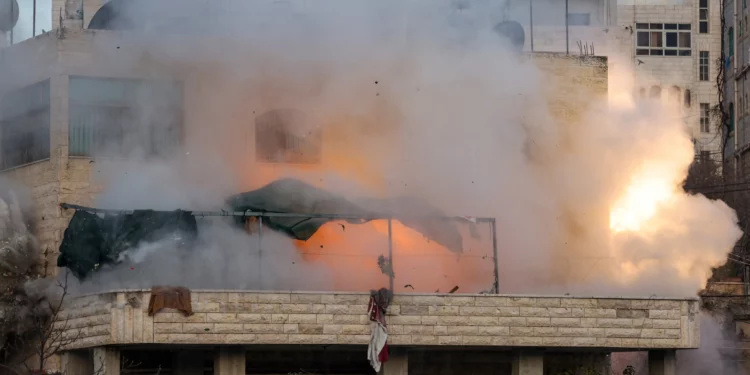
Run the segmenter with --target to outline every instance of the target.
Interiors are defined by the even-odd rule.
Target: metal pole
[[[14,1],[10,1],[10,16],[9,14],[11,27],[10,30],[10,45],[13,45],[14,40],[14,36],[13,15],[15,11]]]
[[[569,54],[569,29],[568,10],[569,0],[565,0],[565,25],[566,45],[566,54]]]
[[[32,37],[35,37],[36,25],[36,10],[37,0],[33,0],[33,4],[32,21]]]
[[[499,295],[499,277],[498,254],[497,246],[496,227],[496,221],[493,219],[490,223],[493,251],[494,273],[494,293]]]
[[[263,226],[262,217],[258,217],[258,254],[258,265],[259,285],[259,289],[263,291],[263,287],[262,264],[262,234]]]
[[[530,9],[530,44],[531,52],[534,52],[534,47],[533,28],[533,0],[529,0],[530,2],[529,11]]]
[[[389,274],[389,289],[393,294],[394,290],[394,273],[395,271],[393,262],[392,239],[392,220],[390,217],[388,220],[388,249],[390,268],[391,272]]]

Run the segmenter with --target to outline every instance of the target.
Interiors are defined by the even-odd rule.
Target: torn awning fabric
[[[396,217],[403,224],[421,233],[429,240],[434,241],[455,252],[461,252],[463,245],[462,237],[454,222],[445,219],[445,214],[435,207],[416,197],[399,197],[386,199],[370,198],[349,200],[342,196],[316,187],[296,179],[288,178],[274,181],[258,189],[230,197],[226,203],[235,211],[247,211],[272,213],[319,214],[341,215],[364,218],[361,220],[345,220],[356,225],[369,221],[365,218],[381,217]],[[306,241],[323,225],[336,219],[332,218],[298,217],[278,217],[268,216],[263,218],[263,224],[271,229],[285,234],[295,239]],[[237,217],[238,224],[244,226],[247,217]]]
[[[195,239],[197,232],[197,225],[195,217],[189,212],[180,210],[165,212],[146,210],[137,210],[130,214],[108,215],[102,217],[85,211],[77,210],[73,216],[64,234],[57,263],[57,267],[66,267],[79,279],[83,279],[102,265],[118,263],[123,253],[127,250],[135,248],[142,244],[157,241],[171,237],[177,240],[177,245],[185,245]]]

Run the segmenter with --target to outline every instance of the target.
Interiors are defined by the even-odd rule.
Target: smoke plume
[[[171,17],[183,30],[171,35],[148,22],[163,22],[161,5],[133,6],[129,17],[148,20],[140,33],[96,34],[93,55],[115,75],[181,79],[184,90],[184,132],[181,145],[160,161],[148,157],[148,150],[131,148],[128,160],[94,162],[94,177],[103,190],[94,204],[104,208],[221,209],[227,196],[255,188],[281,177],[294,177],[350,197],[417,195],[453,215],[496,217],[500,292],[692,295],[703,286],[711,267],[721,263],[740,234],[734,212],[721,202],[683,193],[680,187],[695,153],[678,111],[670,102],[635,100],[624,76],[610,73],[610,98],[589,98],[581,121],[572,124],[549,110],[555,95],[581,95],[556,86],[531,58],[513,53],[508,41],[491,30],[503,17],[502,4],[480,1],[459,6],[450,2],[372,2],[331,1],[314,4],[225,2],[221,7],[188,0]],[[125,264],[98,272],[89,287],[148,286],[152,283],[178,283],[195,287],[341,289],[368,290],[388,283],[377,265],[377,256],[387,254],[387,230],[382,222],[360,225],[327,224],[306,244],[264,231],[261,247],[257,238],[232,228],[224,220],[205,220],[201,230],[202,246],[190,254],[178,253],[168,244],[151,244],[135,252]],[[457,256],[396,222],[394,229],[396,292],[449,290],[457,284],[462,292],[479,292],[492,287],[492,250],[488,227],[478,225],[479,241],[463,227],[466,253]],[[271,140],[256,139],[255,119],[268,111],[287,107],[306,113],[323,134],[321,161],[312,165],[259,162],[255,146]],[[143,91],[137,99],[141,110],[132,129],[164,128],[175,121],[161,112],[163,96]]]

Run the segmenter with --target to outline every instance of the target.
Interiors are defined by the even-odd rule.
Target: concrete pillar
[[[120,351],[118,349],[109,347],[98,347],[93,349],[93,370],[96,375],[120,375],[121,361]]]
[[[67,351],[62,354],[61,363],[61,373],[66,374],[94,374],[93,365],[93,360],[90,352],[86,351]]]
[[[653,350],[648,352],[649,375],[676,375],[676,350]]]
[[[528,351],[520,351],[515,353],[514,353],[512,365],[512,375],[544,375],[544,355],[542,352]]]
[[[204,375],[204,359],[202,351],[186,351],[178,351],[174,356],[174,375]]]
[[[388,361],[382,364],[380,374],[383,375],[408,375],[408,356],[407,352],[402,354],[393,354],[390,356]]]
[[[216,353],[214,361],[214,375],[245,375],[246,365],[246,357],[244,349],[240,347],[221,347]]]

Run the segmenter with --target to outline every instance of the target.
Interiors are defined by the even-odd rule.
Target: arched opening
[[[315,164],[321,162],[322,144],[322,131],[304,112],[293,109],[274,109],[255,117],[255,149],[256,161],[270,163]]]
[[[653,86],[652,85],[649,91],[649,97],[652,98],[660,98],[661,96],[661,87],[656,85]]]
[[[681,90],[678,86],[671,86],[669,90],[669,98],[671,102],[675,102],[679,104],[680,100],[682,99]]]
[[[691,91],[690,89],[686,89],[684,93],[684,105],[686,108],[690,108],[691,106]]]

